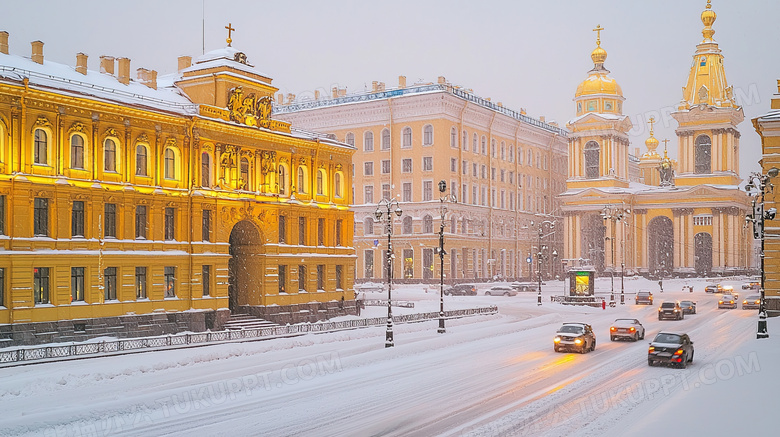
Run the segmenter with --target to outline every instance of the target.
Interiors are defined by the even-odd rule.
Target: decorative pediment
[[[53,125],[51,123],[46,117],[42,116],[38,116],[35,123],[35,127],[44,127],[48,128],[53,129]]]
[[[104,136],[107,137],[114,137],[119,138],[119,133],[113,128],[109,128],[105,131]]]
[[[70,127],[68,131],[70,133],[77,132],[86,134],[88,133],[86,127],[80,122],[74,122]]]
[[[172,147],[176,147],[177,146],[177,142],[175,137],[168,137],[165,142],[164,144],[164,148]]]
[[[142,133],[137,137],[136,142],[138,142],[149,143],[149,139],[146,133]]]

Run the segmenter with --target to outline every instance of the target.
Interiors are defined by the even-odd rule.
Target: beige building
[[[375,82],[371,92],[355,95],[334,88],[331,98],[318,98],[301,102],[290,96],[275,108],[275,115],[302,128],[325,132],[357,148],[353,160],[355,228],[355,244],[357,255],[356,280],[375,280],[385,277],[383,265],[386,237],[384,226],[373,219],[379,200],[396,198],[404,214],[395,220],[393,233],[394,279],[437,282],[440,276],[438,256],[434,254],[441,222],[439,182],[446,181],[448,194],[456,195],[457,204],[449,204],[445,222],[445,275],[448,281],[481,280],[494,277],[509,278],[529,278],[529,269],[537,270],[535,255],[532,268],[527,261],[529,254],[538,252],[537,223],[557,220],[558,232],[545,227],[543,243],[548,260],[542,268],[549,275],[556,264],[551,256],[553,249],[562,254],[562,223],[555,218],[559,210],[555,196],[563,191],[567,166],[567,132],[557,126],[512,110],[449,83],[442,77],[435,83],[407,85],[404,77],[400,77],[398,88],[386,89],[385,84]]]
[[[566,221],[566,258],[571,262],[591,263],[600,271],[618,272],[623,268],[649,274],[672,275],[698,275],[742,273],[752,268],[752,233],[742,224],[751,207],[746,193],[739,188],[739,133],[736,126],[744,119],[742,108],[737,105],[725,78],[724,57],[713,38],[715,14],[708,3],[701,16],[703,40],[697,45],[681,101],[672,115],[680,126],[676,129],[680,162],[671,159],[664,150],[663,158],[656,150],[659,144],[652,131],[646,142],[647,150],[638,161],[638,179],[633,176],[627,133],[631,127],[630,119],[622,113],[623,93],[604,65],[607,55],[597,36],[597,47],[591,54],[595,66],[575,92],[576,117],[569,122],[569,166],[566,192],[560,196]]]

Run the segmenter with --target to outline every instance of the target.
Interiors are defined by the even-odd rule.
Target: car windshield
[[[760,296],[758,295],[752,295],[745,298],[748,300],[759,300],[760,298]]]
[[[724,295],[722,299],[723,300],[732,300],[733,298],[733,296],[729,295]]]
[[[642,296],[645,297],[650,295],[650,293],[648,292],[640,292],[639,291],[638,296]]]
[[[664,308],[673,308],[675,307],[675,303],[665,302],[666,303],[662,303],[661,307]]]
[[[563,326],[562,326],[559,332],[570,333],[581,333],[583,332],[583,328],[578,326],[569,325],[565,325]]]
[[[690,301],[682,301],[681,304],[681,306],[692,306],[692,302]]]
[[[679,344],[681,343],[679,335],[675,334],[663,333],[659,333],[655,338],[654,342],[662,343],[666,343]]]

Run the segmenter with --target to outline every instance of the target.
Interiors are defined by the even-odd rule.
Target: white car
[[[630,339],[634,341],[644,339],[645,333],[645,329],[641,323],[636,319],[617,319],[610,328],[610,340],[615,341],[618,339]]]
[[[516,296],[517,292],[515,289],[509,286],[494,286],[484,293],[487,296]]]
[[[721,296],[718,302],[718,309],[726,308],[729,309],[737,309],[737,298],[732,295],[726,294]]]

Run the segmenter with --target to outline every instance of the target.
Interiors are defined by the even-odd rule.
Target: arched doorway
[[[236,312],[241,305],[260,305],[263,273],[260,254],[262,249],[262,240],[259,232],[255,225],[245,219],[235,224],[231,232],[229,240],[229,252],[231,256],[228,267],[229,283],[228,287],[229,301],[229,308],[231,312]]]
[[[581,252],[580,257],[586,259],[590,259],[591,263],[599,273],[603,273],[605,266],[605,246],[606,228],[603,222],[603,218],[596,214],[592,214],[582,217],[582,229]]]
[[[649,271],[651,275],[657,275],[666,276],[672,273],[674,266],[674,234],[672,221],[668,217],[660,216],[652,219],[648,226],[648,249]]]
[[[708,276],[712,270],[713,262],[712,237],[709,233],[699,233],[694,236],[695,256],[695,269],[698,276]]]

